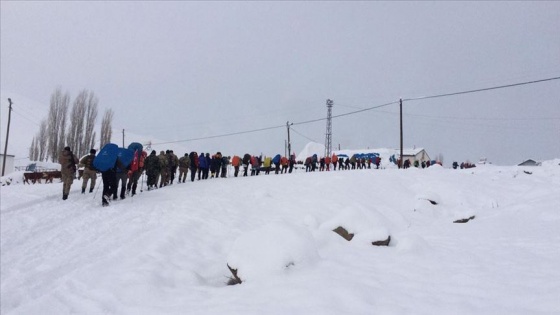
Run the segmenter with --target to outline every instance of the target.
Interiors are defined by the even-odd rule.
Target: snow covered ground
[[[177,184],[114,202],[108,207],[101,207],[101,189],[91,194],[80,195],[81,182],[75,181],[68,200],[62,201],[62,183],[27,185],[16,183],[1,188],[1,314],[10,314],[560,314],[560,160],[546,162],[540,167],[506,167],[486,165],[466,170],[445,169],[439,166],[426,169],[392,169],[261,175],[257,177],[214,179]],[[341,225],[356,236],[349,242],[331,231]],[[226,286],[231,275],[227,264],[238,271],[243,284]],[[372,246],[371,242],[388,236],[392,237],[389,247]],[[476,218],[464,224],[452,222],[472,216]]]

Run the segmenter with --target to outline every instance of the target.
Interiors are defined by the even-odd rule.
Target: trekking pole
[[[94,195],[93,198],[94,200],[96,197],[97,192],[99,189],[100,185],[97,185],[97,187]]]
[[[142,171],[141,178],[141,187],[140,191],[142,194],[143,190],[144,175]]]

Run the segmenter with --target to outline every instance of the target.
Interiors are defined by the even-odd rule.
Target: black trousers
[[[191,174],[191,182],[194,182],[196,175],[197,169],[196,167],[192,167],[190,168]]]
[[[103,189],[102,200],[104,200],[105,196],[110,197],[112,196],[114,190],[116,189],[117,185],[116,172],[113,170],[109,170],[102,173]]]

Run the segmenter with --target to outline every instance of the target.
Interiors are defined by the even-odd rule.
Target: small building
[[[537,162],[531,159],[529,159],[519,164],[518,166],[541,166],[541,162]]]
[[[410,160],[413,165],[416,160],[420,163],[430,161],[430,158],[427,153],[423,148],[415,148],[411,149],[403,149],[403,161],[408,160]]]
[[[0,175],[3,176],[11,173],[14,172],[14,155],[6,155],[6,160],[5,169],[3,173],[2,174],[2,169],[1,169],[4,164],[4,154],[0,154]]]

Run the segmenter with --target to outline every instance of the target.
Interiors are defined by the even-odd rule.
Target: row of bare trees
[[[76,156],[80,157],[88,153],[90,149],[95,147],[96,143],[96,133],[94,130],[96,123],[98,112],[98,99],[93,92],[86,90],[81,91],[73,102],[68,122],[68,112],[70,105],[70,96],[68,92],[64,93],[58,87],[51,96],[48,118],[41,121],[39,131],[32,141],[29,153],[29,159],[33,161],[48,161],[57,162],[59,153],[68,145]],[[106,110],[101,123],[100,138],[101,147],[110,142],[112,134],[112,128],[113,110]]]

